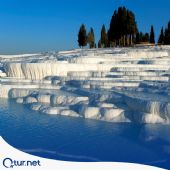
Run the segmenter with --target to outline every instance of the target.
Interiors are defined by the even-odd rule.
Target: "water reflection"
[[[169,133],[170,129],[170,125],[140,125],[128,123],[109,123],[93,120],[86,120],[79,118],[75,118],[51,115],[47,115],[32,111],[25,107],[17,104],[13,101],[9,101],[0,99],[0,133],[7,142],[15,147],[32,154],[53,159],[67,160],[72,161],[108,161],[129,162],[133,162],[146,164],[169,168],[170,160],[170,137]]]

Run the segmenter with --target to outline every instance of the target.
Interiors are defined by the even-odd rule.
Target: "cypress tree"
[[[164,44],[164,37],[165,39],[164,35],[164,31],[163,27],[162,27],[160,35],[158,41],[159,44]]]
[[[134,35],[138,32],[137,25],[135,20],[135,16],[133,12],[128,10],[127,11],[127,32],[129,40],[128,41],[128,45],[132,45],[133,43],[133,39]]]
[[[98,48],[99,48],[103,47],[101,45],[101,40],[99,40],[98,43]]]
[[[127,16],[127,11],[125,7],[119,7],[118,10],[117,16],[118,20],[117,21],[117,25],[118,39],[119,39],[118,43],[119,47],[121,44],[121,46],[125,46],[125,37],[127,33],[126,26],[127,22],[126,24]]]
[[[137,33],[136,36],[136,43],[139,44],[143,42],[144,43],[149,43],[150,36],[149,38],[149,33],[145,33],[141,32],[139,33]]]
[[[88,43],[90,48],[94,48],[95,46],[95,38],[93,28],[91,28],[89,34],[88,32],[87,41]]]
[[[165,30],[165,34],[164,43],[166,45],[170,45],[170,22],[169,20],[168,26]]]
[[[87,39],[86,28],[84,24],[82,24],[79,31],[78,36],[78,41],[79,47],[83,47],[87,45]]]
[[[136,44],[139,44],[140,42],[140,36],[139,32],[137,32],[136,37]]]
[[[105,48],[108,47],[108,34],[107,36],[105,25],[103,25],[101,31],[101,37],[100,42],[101,40],[101,46]]]
[[[165,34],[164,40],[164,44],[167,45],[168,43],[168,29],[166,27],[165,31],[164,36]]]
[[[117,37],[118,33],[117,35],[117,28],[116,24],[118,19],[117,18],[117,11],[115,10],[111,20],[110,23],[110,27],[108,33],[109,42],[111,43],[111,41],[113,45],[113,42],[116,46],[116,42],[118,38]]]
[[[140,32],[139,37],[139,42],[143,42],[143,38],[144,36],[142,32]]]
[[[149,37],[150,39],[149,34],[150,33],[145,33],[145,35],[143,37],[143,42],[149,42]]]
[[[118,10],[115,10],[111,20],[110,23],[110,27],[108,33],[108,38],[110,42],[110,44],[122,45],[125,46],[125,44],[130,45],[132,45],[134,41],[134,38],[136,34],[138,31],[136,22],[134,13],[132,11],[128,10],[124,7],[119,7]]]
[[[155,37],[154,28],[152,24],[150,34],[150,41],[148,42],[155,44]]]

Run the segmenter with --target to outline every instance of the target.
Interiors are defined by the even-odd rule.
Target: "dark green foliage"
[[[139,32],[141,33],[137,33],[136,36],[136,44],[145,43],[149,43],[149,34],[147,33],[143,34],[145,33]]]
[[[93,28],[91,28],[89,33],[88,34],[87,39],[87,43],[88,43],[90,48],[95,48],[95,38]]]
[[[111,19],[110,24],[108,31],[106,30],[105,25],[102,26],[100,39],[98,42],[98,48],[102,48],[118,46],[132,46],[135,44],[143,44],[150,43],[155,44],[155,36],[153,24],[151,27],[150,34],[146,33],[139,32],[137,26],[135,15],[132,11],[129,10],[124,7],[120,7],[116,10],[115,10]],[[79,31],[78,36],[78,43],[80,47],[83,47],[87,45],[88,42],[90,48],[96,48],[94,32],[93,28],[91,28],[89,34],[88,32],[88,36],[86,33],[86,29],[84,24],[82,24]],[[168,24],[169,25],[165,28],[165,32],[163,28],[164,27],[162,27],[158,42],[158,44],[161,44],[170,45],[170,20]]]
[[[168,26],[165,30],[165,34],[164,43],[166,45],[170,45],[170,22],[169,20]]]
[[[141,33],[140,42],[148,42],[149,43],[150,38],[149,33],[144,33],[146,34]]]
[[[79,31],[78,36],[78,43],[80,47],[83,47],[87,45],[87,39],[86,28],[84,24],[82,24]]]
[[[99,40],[98,43],[98,48],[101,48],[102,47],[101,42],[101,40]]]
[[[103,24],[101,32],[101,46],[106,48],[107,46],[108,48],[108,35],[107,35],[105,26]]]
[[[152,24],[150,34],[150,43],[156,44],[155,43],[155,37],[154,28]]]
[[[130,36],[130,44],[131,46],[134,42],[133,41],[133,36],[138,32],[137,25],[135,20],[135,16],[133,12],[127,10],[127,30],[126,34]]]
[[[160,35],[158,40],[158,44],[162,44],[163,45],[164,44],[164,40],[165,36],[164,35],[164,31],[163,27],[162,27]]]
[[[144,35],[142,32],[140,32],[139,37],[139,42],[143,42],[143,41],[144,37],[143,39]]]
[[[149,42],[149,38],[150,38],[148,33],[145,33],[145,34],[142,41],[145,42]]]
[[[128,10],[124,7],[119,7],[118,10],[115,10],[110,23],[110,27],[108,33],[108,38],[111,44],[119,45],[120,46],[131,45],[133,44],[135,40],[134,38],[136,34],[138,31],[136,22],[134,13],[132,11]]]
[[[137,32],[136,37],[136,42],[135,40],[136,44],[138,44],[140,43],[140,36],[139,32]]]

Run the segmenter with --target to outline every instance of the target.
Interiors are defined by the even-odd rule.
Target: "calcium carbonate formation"
[[[170,47],[166,46],[161,47],[149,47],[127,48],[99,49],[91,49],[93,50],[82,49],[69,51],[55,52],[9,56],[0,55],[0,97],[13,99],[19,104],[23,104],[40,114],[47,114],[76,117],[100,120],[112,122],[124,122],[147,123],[170,123],[170,83],[169,79],[170,75]]]

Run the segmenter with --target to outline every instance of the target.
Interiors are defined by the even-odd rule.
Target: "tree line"
[[[116,10],[115,10],[111,19],[109,29],[107,30],[104,24],[103,27],[102,25],[100,39],[96,46],[95,40],[94,29],[90,27],[90,30],[87,34],[86,27],[83,23],[79,29],[78,38],[78,44],[81,48],[82,47],[89,45],[90,48],[96,48],[98,45],[98,48],[104,48],[118,46],[132,46],[136,44],[143,44],[141,43],[147,44],[145,43],[156,44],[155,39],[154,26],[152,25],[149,33],[144,33],[139,31],[138,29],[136,20],[135,15],[132,11],[127,9],[124,7],[120,7]],[[168,25],[165,29],[162,27],[159,37],[158,44],[165,45],[169,45],[170,43],[170,20],[168,24]]]
[[[165,45],[170,45],[170,22],[169,20],[167,27],[166,26],[165,31],[163,27],[162,27],[158,41],[158,44]]]

